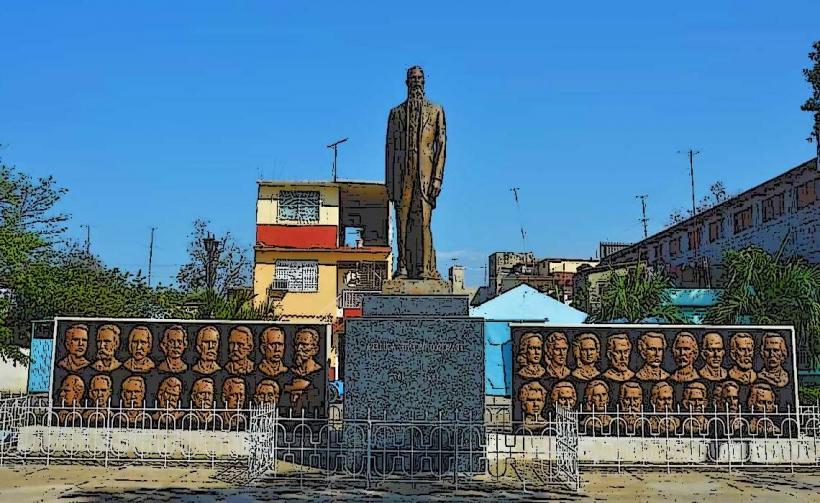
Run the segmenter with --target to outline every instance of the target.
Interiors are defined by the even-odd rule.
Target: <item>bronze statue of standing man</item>
[[[424,74],[421,67],[413,66],[407,70],[406,79],[408,94],[407,100],[391,110],[389,115],[386,140],[386,182],[389,200],[396,206],[398,261],[396,278],[423,279],[441,279],[437,270],[431,230],[431,218],[442,184],[446,153],[446,128],[443,108],[427,99],[424,93]]]

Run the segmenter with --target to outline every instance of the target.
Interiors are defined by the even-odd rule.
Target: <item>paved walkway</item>
[[[820,492],[820,470],[815,469],[796,472],[763,470],[723,471],[632,471],[619,473],[599,470],[582,471],[582,489],[578,495],[557,489],[546,492],[524,492],[517,490],[487,490],[485,486],[462,488],[456,493],[449,487],[432,483],[387,486],[374,490],[355,489],[333,490],[307,484],[301,486],[297,479],[263,480],[246,487],[242,480],[242,469],[212,470],[208,468],[112,467],[53,465],[49,467],[29,465],[0,468],[0,501],[18,503],[33,501],[114,501],[118,502],[191,501],[240,501],[244,502],[280,500],[301,501],[419,501],[511,500],[530,501],[617,501],[633,503],[645,501],[695,501],[748,502],[755,499],[762,501],[816,501]]]

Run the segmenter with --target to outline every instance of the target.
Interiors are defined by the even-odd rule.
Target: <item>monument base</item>
[[[422,279],[411,279],[402,278],[385,281],[381,290],[384,294],[395,295],[450,295],[453,291],[450,283],[442,280]]]
[[[381,451],[384,458],[374,462],[390,467],[399,465],[417,470],[447,471],[449,467],[457,466],[466,471],[479,471],[483,465],[479,439],[483,438],[484,380],[484,352],[483,319],[470,317],[467,295],[442,294],[366,295],[363,299],[361,317],[347,320],[344,345],[345,420],[378,422],[379,427],[372,435],[362,436],[361,427],[348,428],[345,434],[346,442],[358,452]],[[424,284],[447,283],[400,280],[405,290]]]

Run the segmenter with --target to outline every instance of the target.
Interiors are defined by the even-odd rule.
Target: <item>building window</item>
[[[689,231],[688,232],[688,245],[690,250],[695,250],[700,248],[700,241],[701,241],[700,237],[702,228],[698,227],[694,229]]]
[[[780,193],[768,198],[763,201],[762,210],[763,208],[763,222],[767,222],[776,218],[784,214],[785,210],[785,201],[784,194]]]
[[[816,195],[815,180],[809,180],[809,181],[797,187],[797,208],[798,210],[811,205],[816,201]]]
[[[318,290],[318,261],[284,260],[277,260],[275,263],[275,277],[276,283],[287,285],[287,291],[298,292],[314,292]]]
[[[714,242],[718,240],[723,236],[721,236],[722,226],[722,221],[718,221],[709,223],[709,241]]]
[[[681,244],[681,236],[671,239],[669,243],[669,253],[672,257],[676,256],[680,254]]]
[[[751,227],[752,227],[752,209],[753,208],[749,207],[745,209],[737,212],[733,215],[734,233],[737,234]]]
[[[654,260],[658,261],[662,259],[662,244],[658,243],[660,244],[656,244],[653,246],[653,250]]]
[[[281,191],[279,194],[278,217],[279,221],[291,221],[303,223],[319,223],[320,196],[318,191]]]

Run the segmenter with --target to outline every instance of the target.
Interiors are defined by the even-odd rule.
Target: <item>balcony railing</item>
[[[362,308],[362,299],[364,295],[381,293],[380,291],[374,290],[343,290],[339,298],[339,308]]]

